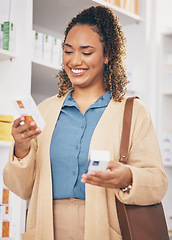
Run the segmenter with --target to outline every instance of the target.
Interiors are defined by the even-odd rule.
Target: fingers
[[[12,128],[12,135],[15,141],[23,141],[27,139],[31,140],[31,139],[35,137],[41,133],[41,129],[39,128],[35,128],[37,129],[31,130],[30,128],[36,125],[35,122],[28,123],[24,123],[25,118],[23,117],[19,117],[21,118],[17,118],[14,122]]]
[[[118,178],[116,177],[114,172],[93,172],[90,174],[83,174],[82,177],[81,182],[103,187],[114,188],[118,186]]]
[[[20,126],[21,122],[24,121],[24,118],[22,117],[15,119],[13,123],[13,127],[16,128],[19,126]]]
[[[112,161],[110,161],[106,172],[93,172],[90,174],[83,174],[82,177],[81,182],[103,187],[112,188],[120,188],[124,186],[129,180],[124,176],[128,175],[126,171],[126,167],[128,172],[128,167],[127,167],[122,164],[118,162]]]

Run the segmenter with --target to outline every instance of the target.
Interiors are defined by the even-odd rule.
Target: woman
[[[22,239],[43,240],[63,239],[86,240],[122,240],[117,216],[114,196],[124,203],[144,205],[156,203],[161,201],[167,189],[167,178],[162,168],[161,158],[158,145],[150,116],[143,104],[137,99],[134,104],[130,141],[128,165],[119,164],[119,153],[123,114],[126,99],[125,94],[125,88],[128,83],[124,66],[125,53],[125,39],[117,18],[108,8],[101,6],[87,8],[70,21],[66,29],[63,47],[63,69],[59,75],[59,94],[40,103],[39,109],[47,124],[40,135],[40,128],[29,130],[35,123],[20,125],[24,118],[19,118],[14,121],[12,133],[15,141],[10,151],[10,159],[4,170],[4,182],[8,188],[23,199],[30,199],[27,221],[27,227]],[[86,168],[89,152],[93,149],[109,151],[111,159],[106,172],[93,172],[89,175],[84,173]]]

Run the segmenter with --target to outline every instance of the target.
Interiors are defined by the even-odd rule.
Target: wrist
[[[30,148],[31,147],[24,149],[18,146],[14,145],[14,156],[15,156],[20,159],[21,159],[27,156],[30,150]]]

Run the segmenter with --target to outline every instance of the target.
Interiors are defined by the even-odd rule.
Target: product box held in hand
[[[18,99],[13,100],[13,102],[20,116],[24,116],[25,118],[24,122],[26,123],[34,121],[37,124],[34,126],[29,128],[32,129],[36,129],[38,127],[42,130],[44,128],[45,124],[44,120],[41,115],[36,105],[36,104],[33,99],[30,95],[27,96],[21,99],[20,98]]]
[[[110,160],[110,152],[105,150],[91,150],[90,152],[88,164],[87,168],[85,172],[85,173],[89,174],[93,171],[97,171],[104,172],[107,168],[108,164]]]

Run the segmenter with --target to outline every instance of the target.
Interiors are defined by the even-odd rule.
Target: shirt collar
[[[96,100],[95,103],[92,104],[88,109],[92,108],[105,107],[107,106],[110,100],[111,96],[111,95],[110,91],[107,91],[107,92]],[[67,106],[74,106],[78,108],[76,101],[72,98],[71,94],[73,93],[71,92],[69,92],[66,97],[65,101],[64,101],[63,105],[62,109],[63,108]]]

